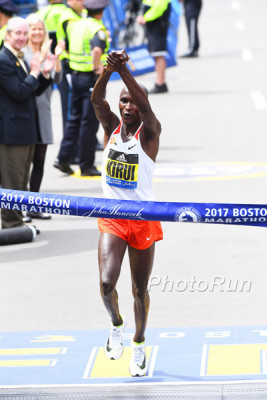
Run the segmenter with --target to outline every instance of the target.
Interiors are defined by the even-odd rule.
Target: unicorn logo
[[[184,212],[183,215],[180,216],[181,222],[194,222],[194,220],[193,216],[188,213],[189,212]]]
[[[175,222],[201,222],[202,219],[200,213],[195,208],[191,207],[183,207],[176,212],[174,219]]]

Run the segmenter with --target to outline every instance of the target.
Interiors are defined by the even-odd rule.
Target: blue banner
[[[133,75],[139,75],[154,71],[155,67],[154,59],[151,56],[147,48],[147,42],[145,28],[136,22],[136,19],[138,11],[137,1],[121,0],[110,0],[109,5],[104,12],[103,21],[110,33],[111,43],[111,50],[115,49],[116,50],[124,48],[130,56],[130,62],[127,64],[130,70]],[[171,12],[169,20],[169,27],[167,39],[168,53],[166,59],[168,68],[177,64],[177,56],[176,52],[177,46],[177,36],[180,16],[182,12],[182,7],[178,0],[172,0],[171,5]],[[119,75],[116,73],[112,75],[112,79],[118,79]]]
[[[204,223],[218,224],[239,225],[258,226],[267,227],[267,205],[251,204],[185,203],[175,202],[133,201],[82,197],[62,195],[19,191],[0,188],[0,208],[4,209],[36,212],[87,217],[97,217],[137,220]]]

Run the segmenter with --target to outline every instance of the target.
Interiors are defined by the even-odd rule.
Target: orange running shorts
[[[163,233],[160,221],[150,221],[130,220],[120,219],[98,218],[98,225],[100,233],[104,232],[113,234],[121,238],[127,242],[129,246],[133,247],[137,249],[142,250],[148,248],[155,242],[163,239]]]

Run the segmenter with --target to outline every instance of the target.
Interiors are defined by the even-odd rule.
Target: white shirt
[[[153,176],[155,165],[154,161],[144,152],[140,140],[139,135],[143,122],[140,126],[133,137],[128,142],[123,142],[121,136],[122,120],[119,125],[113,132],[103,153],[102,172],[102,185],[104,194],[106,198],[111,198],[127,200],[143,200],[150,201],[154,199],[153,184]]]

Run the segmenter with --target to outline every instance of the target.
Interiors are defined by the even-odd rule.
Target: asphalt
[[[168,94],[150,96],[151,104],[163,127],[155,184],[156,201],[221,203],[264,204],[266,199],[267,99],[266,67],[267,55],[265,18],[267,7],[265,0],[247,1],[205,0],[199,24],[201,42],[200,57],[195,59],[178,59],[178,65],[167,70]],[[259,325],[266,323],[266,248],[267,230],[263,228],[202,224],[187,224],[163,222],[164,240],[156,244],[156,254],[152,277],[157,284],[150,288],[151,306],[148,323],[149,327],[177,327]],[[41,232],[33,243],[0,247],[0,331],[24,331],[104,329],[109,327],[109,319],[100,298],[97,256],[98,231],[95,219],[69,216],[53,216],[50,221],[35,221]],[[55,90],[52,101],[54,144],[48,148],[42,192],[79,196],[102,197],[101,180],[66,176],[53,167],[62,136],[62,127],[59,94]],[[121,312],[128,316],[128,327],[134,327],[133,310],[128,259],[125,257],[118,287]],[[113,81],[108,85],[107,96],[114,111],[118,110],[117,101],[122,85],[120,81]],[[186,51],[187,37],[183,16],[179,31],[178,55]],[[154,83],[154,73],[139,76],[138,80],[150,88]],[[100,167],[102,152],[96,152],[96,165]],[[102,141],[102,129],[97,135]]]

